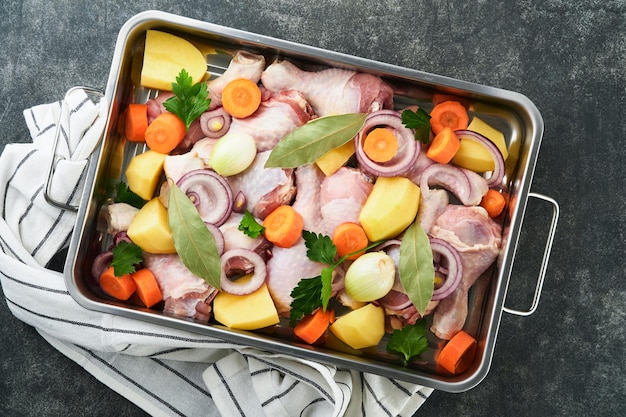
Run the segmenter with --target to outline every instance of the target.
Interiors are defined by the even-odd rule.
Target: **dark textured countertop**
[[[434,393],[416,415],[499,416],[617,416],[626,408],[626,269],[625,151],[626,124],[626,0],[600,1],[577,0],[540,2],[503,0],[463,1],[335,1],[299,2],[291,0],[237,1],[126,1],[86,2],[4,1],[0,7],[0,91],[0,144],[29,140],[22,109],[59,99],[71,85],[105,86],[118,31],[125,21],[139,11],[157,9],[241,29],[443,75],[520,92],[535,102],[545,120],[545,131],[531,190],[555,198],[561,205],[561,215],[539,307],[529,318],[503,314],[490,373],[479,386],[463,394]],[[52,348],[34,330],[11,316],[3,296],[0,300],[0,414],[8,416],[112,415],[141,417],[144,413]],[[506,305],[526,305],[537,275],[551,208],[531,199],[514,267]]]

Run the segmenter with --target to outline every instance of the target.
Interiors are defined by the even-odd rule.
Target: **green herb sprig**
[[[430,123],[430,115],[420,107],[415,111],[408,109],[402,111],[401,116],[402,123],[408,128],[414,130],[415,139],[425,144],[429,144],[431,128]]]
[[[252,214],[247,210],[246,210],[238,226],[238,229],[248,236],[254,239],[260,235],[265,231],[265,227],[258,223]]]
[[[206,82],[192,84],[192,79],[184,67],[176,78],[176,82],[172,84],[172,92],[176,95],[166,100],[163,104],[166,110],[177,115],[185,123],[187,130],[193,121],[208,109],[211,101],[208,97],[208,91]]]
[[[406,325],[401,329],[397,329],[393,331],[387,344],[387,351],[401,355],[405,366],[414,358],[422,353],[427,349],[428,343],[426,335],[426,320],[422,318],[412,325]]]
[[[137,245],[131,242],[121,241],[113,247],[112,251],[113,257],[111,263],[114,269],[114,275],[119,277],[123,275],[132,273],[136,271],[136,265],[137,265],[143,262],[143,253],[141,248]]]

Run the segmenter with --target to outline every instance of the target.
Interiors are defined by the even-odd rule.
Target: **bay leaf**
[[[265,164],[266,168],[274,167],[287,168],[293,168],[313,162],[331,150],[344,144],[353,139],[365,123],[366,114],[360,113],[350,113],[346,114],[325,116],[315,119],[296,129],[284,137],[274,148]]]
[[[406,291],[409,298],[416,308],[419,313],[423,316],[430,301],[434,290],[434,270],[432,249],[427,235],[418,223],[414,222],[406,230],[403,236],[400,247],[400,251],[399,274],[402,285]]]
[[[171,183],[169,194],[168,213],[168,222],[171,230],[175,248],[183,263],[189,270],[215,288],[220,289],[221,265],[219,253],[213,236],[201,218],[194,204],[176,184]]]

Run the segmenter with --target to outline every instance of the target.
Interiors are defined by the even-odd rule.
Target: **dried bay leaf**
[[[417,222],[413,222],[406,230],[403,236],[400,248],[400,257],[399,274],[402,285],[406,291],[409,298],[416,308],[419,313],[423,316],[432,297],[434,290],[434,270],[432,249],[427,235]]]
[[[348,114],[325,116],[311,121],[295,130],[283,138],[274,148],[265,164],[266,168],[274,167],[287,168],[293,168],[313,162],[331,150],[344,144],[353,139],[365,123],[366,114],[360,113],[350,113]]]
[[[193,273],[215,288],[220,289],[221,265],[219,253],[213,236],[202,220],[195,206],[176,184],[172,183],[169,191],[168,220],[176,250],[184,265]]]

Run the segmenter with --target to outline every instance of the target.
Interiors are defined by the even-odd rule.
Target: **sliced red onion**
[[[213,171],[208,169],[198,169],[190,171],[181,177],[177,182],[178,187],[189,197],[196,207],[203,221],[218,226],[222,225],[228,218],[232,212],[233,202],[232,191],[227,181],[222,177]]]
[[[378,300],[378,301],[382,307],[389,310],[398,311],[402,310],[408,307],[412,304],[411,301],[406,293],[392,289],[382,298]]]
[[[225,245],[225,240],[223,234],[219,228],[219,227],[211,223],[205,222],[205,224],[212,235],[214,239],[218,253],[221,255],[224,253]]]
[[[447,262],[448,274],[442,286],[434,290],[431,300],[435,301],[443,299],[450,295],[458,286],[461,280],[463,269],[460,256],[457,250],[449,243],[442,239],[430,237],[429,238],[432,251],[442,256]]]
[[[251,250],[243,249],[233,249],[224,253],[221,258],[222,270],[220,283],[222,291],[236,295],[243,295],[252,293],[261,287],[266,280],[267,271],[265,263],[260,255]],[[236,272],[238,274],[248,274],[252,273],[252,278],[245,283],[241,283],[236,280],[232,280],[228,277]]]
[[[472,197],[472,187],[468,177],[461,168],[447,164],[437,164],[429,165],[423,172],[420,179],[420,188],[423,193],[427,194],[429,189],[433,186],[441,186],[456,196],[463,205],[475,205],[479,203],[482,196]]]
[[[115,246],[121,242],[124,241],[130,243],[132,243],[132,241],[125,230],[120,232],[116,233],[114,237],[113,238],[113,246]]]
[[[211,138],[220,138],[229,130],[231,122],[231,117],[221,106],[212,110],[203,113],[200,117],[200,125],[205,136]]]
[[[401,113],[396,111],[387,109],[375,111],[371,113],[367,116],[363,127],[355,138],[355,152],[357,160],[361,169],[375,176],[391,177],[401,175],[407,173],[415,164],[419,155],[421,147],[415,139],[412,131],[404,126],[401,119]],[[367,157],[363,148],[363,144],[368,133],[379,127],[386,128],[392,131],[398,140],[398,150],[395,156],[390,160],[386,162],[380,163],[373,161]]]
[[[96,283],[99,283],[100,276],[105,269],[109,267],[113,259],[113,255],[112,251],[106,251],[97,255],[92,263],[91,269],[91,273]]]
[[[246,208],[246,198],[245,194],[241,191],[238,191],[236,195],[234,200],[233,211],[237,213],[244,213]]]
[[[494,170],[489,178],[487,178],[487,183],[490,188],[501,183],[505,173],[505,164],[503,156],[499,149],[492,141],[480,134],[469,130],[458,130],[454,132],[460,140],[465,139],[473,141],[483,145],[491,155],[494,161]]]

